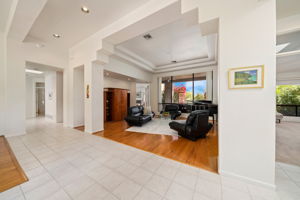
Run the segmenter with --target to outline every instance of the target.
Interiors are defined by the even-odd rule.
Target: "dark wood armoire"
[[[104,91],[104,121],[119,121],[124,120],[124,119],[127,115],[127,110],[130,104],[130,95],[129,91],[125,89],[111,88],[105,88]]]

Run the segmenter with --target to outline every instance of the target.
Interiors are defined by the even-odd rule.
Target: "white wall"
[[[49,72],[45,73],[45,115],[46,117],[51,119],[51,120],[55,121],[56,115],[56,73],[54,72]]]
[[[130,104],[131,108],[132,106],[136,106],[136,85],[138,85],[134,82],[131,83],[130,92]]]
[[[73,87],[74,95],[74,103],[73,112],[74,116],[73,121],[73,127],[83,126],[84,124],[84,105],[85,95],[84,90],[85,92],[84,83],[84,68],[82,67],[78,67],[74,69],[74,89]]]
[[[63,76],[62,72],[57,72],[53,71],[55,72],[49,72],[45,73],[45,116],[50,119],[57,123],[61,123],[63,119]]]
[[[26,115],[26,119],[32,118],[36,117],[36,82],[43,82],[45,81],[44,78],[38,78],[33,76],[27,75],[26,78]]]
[[[38,48],[33,44],[24,43],[18,42],[16,40],[9,38],[7,40],[6,47],[7,55],[5,60],[6,64],[4,70],[5,68],[5,89],[6,93],[5,100],[5,116],[6,116],[4,120],[5,126],[4,134],[7,136],[11,136],[25,134],[25,129],[26,111],[25,113],[26,102],[25,69],[26,61],[43,64],[51,66],[61,67],[62,68],[67,65],[68,61],[68,57],[62,53],[59,53],[54,50],[47,48]]]
[[[274,120],[276,108],[275,103],[276,67],[276,4],[275,0],[256,1],[250,0],[231,0],[230,3],[223,1],[219,1],[220,5],[224,9],[220,16],[219,35],[219,172],[224,175],[232,176],[274,188],[275,180],[275,120]],[[264,88],[260,89],[238,89],[232,90],[228,89],[228,72],[229,68],[252,66],[255,65],[265,65]]]
[[[56,72],[56,123],[62,123],[63,121],[63,73],[61,72]]]
[[[134,82],[122,80],[108,77],[104,77],[104,88],[117,88],[130,90],[131,88],[131,84],[135,83]]]
[[[5,100],[5,66],[4,68],[5,62],[5,40],[4,34],[0,31],[0,133],[1,135],[4,131],[4,118]]]
[[[35,89],[33,81],[33,78],[29,76],[26,76],[26,110],[25,108],[26,114],[26,119],[32,118],[35,117],[35,94],[34,89]]]
[[[113,72],[127,76],[140,80],[148,82],[151,82],[152,80],[152,73],[145,71],[140,68],[135,66],[119,60],[113,57],[111,57],[108,64],[104,65],[104,69],[109,71]]]

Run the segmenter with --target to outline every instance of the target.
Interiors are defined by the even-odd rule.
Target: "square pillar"
[[[224,14],[220,16],[219,31],[219,125],[219,170],[220,174],[232,176],[241,179],[274,188],[275,180],[275,113],[276,109],[275,98],[276,76],[276,0],[257,1],[247,0],[245,1],[235,1],[234,6],[228,6],[224,5]],[[228,89],[228,69],[233,68],[243,67],[265,65],[264,82],[264,88],[240,89]]]
[[[103,102],[103,88],[104,84],[103,75],[103,66],[95,62],[93,62],[85,64],[84,68],[85,98],[85,107],[85,132],[92,133],[99,132],[97,131],[102,131],[104,128],[104,120],[103,115],[104,111]]]
[[[206,72],[206,99],[209,100],[214,100],[212,99],[213,97],[212,98],[213,92],[213,88],[212,75],[212,71],[208,71],[210,72]]]

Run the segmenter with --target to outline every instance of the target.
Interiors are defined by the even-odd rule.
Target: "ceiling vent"
[[[145,34],[143,37],[147,40],[153,39],[151,38],[153,37],[149,34]]]

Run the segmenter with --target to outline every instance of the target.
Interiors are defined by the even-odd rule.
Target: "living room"
[[[198,12],[190,12],[177,20],[137,36],[118,45],[115,52],[111,55],[110,62],[104,66],[103,78],[104,86],[103,90],[104,131],[92,133],[111,139],[185,163],[212,171],[217,173],[218,146],[217,121],[218,105],[218,90],[217,83],[218,75],[216,62],[217,54],[217,34],[211,34],[203,36],[196,22]],[[138,70],[148,79],[140,79],[129,75],[113,68],[131,66],[131,72]],[[190,113],[198,113],[194,119],[190,117],[190,125],[192,128],[195,120],[195,130],[186,133],[179,128],[189,117]],[[81,118],[81,122],[73,125],[79,130],[84,130],[84,106],[82,102],[80,108],[77,102],[75,114],[78,118],[78,110],[82,109]],[[147,91],[144,89],[142,93],[137,93],[143,83],[148,83]],[[180,146],[190,145],[188,151],[183,151]],[[155,72],[144,69],[142,65],[156,70]],[[139,145],[141,141],[147,141],[147,144]],[[173,151],[172,155],[168,155],[168,151]],[[160,150],[154,148],[159,145]],[[80,101],[79,97],[74,101]],[[168,125],[173,121],[173,125]]]
[[[296,176],[286,175],[290,170],[299,175],[299,168],[286,168],[276,163],[275,100],[276,74],[276,33],[283,28],[289,31],[293,28],[299,29],[299,18],[284,19],[283,26],[276,26],[276,0],[255,1],[249,0],[208,1],[194,0],[84,0],[80,1],[66,0],[16,1],[2,0],[0,8],[1,12],[0,26],[0,131],[8,140],[1,136],[7,155],[15,155],[17,162],[9,162],[15,173],[20,173],[21,182],[15,183],[16,179],[0,180],[6,187],[0,195],[0,199],[169,199],[299,199],[300,191]],[[46,120],[38,120],[28,125],[26,118],[26,101],[25,68],[27,62],[38,63],[49,66],[58,66],[63,73],[63,123],[51,123]],[[283,2],[284,17],[288,13],[299,13],[297,0],[277,0]],[[106,107],[107,96],[120,100],[119,111],[114,112]],[[1,177],[15,174],[4,171],[8,165],[3,164]],[[137,126],[130,120],[143,118]],[[83,125],[84,132],[73,128]],[[120,120],[113,120],[112,113]]]

